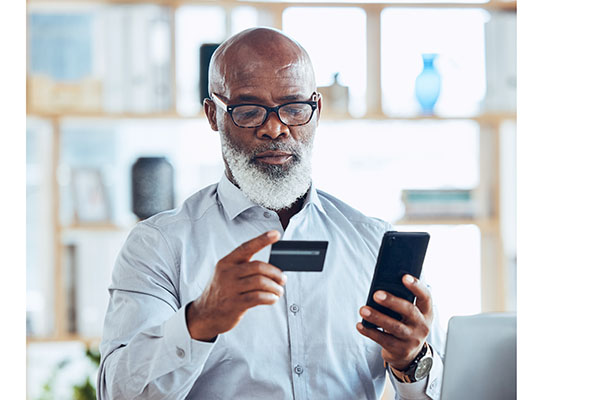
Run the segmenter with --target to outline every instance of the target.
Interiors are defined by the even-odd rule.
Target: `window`
[[[313,163],[313,175],[318,187],[337,196],[368,215],[391,221],[397,221],[402,215],[400,197],[402,189],[458,188],[469,189],[479,185],[479,125],[473,121],[371,121],[367,120],[339,122],[321,120],[315,140]],[[352,185],[348,185],[348,177],[352,177]]]
[[[191,115],[198,114],[201,110],[202,106],[200,102],[199,87],[199,48],[204,43],[220,43],[226,36],[225,23],[225,11],[222,7],[214,6],[180,6],[176,12],[176,52],[177,56],[176,63],[177,95],[177,111],[183,115]]]
[[[253,7],[243,6],[234,8],[231,13],[231,29],[232,35],[246,29],[254,27],[260,24],[258,22],[259,16],[257,10]]]
[[[431,236],[422,272],[422,278],[431,286],[432,296],[436,305],[441,325],[446,330],[448,321],[452,316],[476,314],[481,312],[481,235],[477,226],[471,225],[444,226],[440,225],[421,225],[415,226],[401,225],[394,227],[400,231],[424,231],[429,232]]]
[[[26,286],[27,290],[26,309],[26,329],[27,335],[49,335],[54,327],[53,320],[54,315],[53,298],[53,276],[52,265],[54,253],[53,244],[53,236],[52,205],[49,200],[52,194],[51,179],[52,175],[51,162],[52,136],[50,124],[46,121],[28,117],[27,121],[26,140],[26,260]]]

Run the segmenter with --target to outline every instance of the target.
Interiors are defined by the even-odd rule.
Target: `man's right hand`
[[[230,330],[237,324],[248,309],[258,305],[267,305],[274,304],[283,294],[283,286],[287,278],[280,269],[270,264],[259,261],[250,261],[253,255],[265,247],[274,243],[281,237],[278,231],[272,230],[244,243],[218,262],[211,280],[201,296],[187,306],[186,313],[186,318],[188,329],[192,338],[203,341],[212,341],[219,334]]]

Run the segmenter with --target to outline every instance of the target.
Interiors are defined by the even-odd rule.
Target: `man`
[[[405,275],[404,284],[417,296],[416,305],[382,292],[375,293],[375,301],[404,315],[403,323],[364,306],[381,238],[392,225],[365,216],[331,196],[315,189],[311,183],[310,155],[321,108],[310,58],[301,46],[277,30],[256,27],[239,33],[221,45],[211,59],[209,86],[211,100],[205,100],[204,109],[212,129],[220,133],[226,174],[219,183],[194,194],[178,209],[157,215],[138,224],[129,236],[115,264],[101,350],[102,358],[97,389],[101,399],[380,399],[387,371],[391,372],[398,398],[436,398],[441,381],[441,334],[435,325],[432,300],[426,285]],[[290,272],[286,273],[267,263],[270,245],[280,239],[329,241],[328,253],[323,272]],[[425,378],[413,383],[415,361],[427,354],[433,355],[433,366]],[[359,322],[362,317],[381,326],[385,331],[364,328]]]

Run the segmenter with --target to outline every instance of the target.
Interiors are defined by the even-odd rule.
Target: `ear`
[[[319,92],[318,94],[317,107],[317,127],[318,125],[320,120],[322,105],[322,96]]]
[[[217,119],[216,112],[216,107],[213,101],[208,98],[205,98],[203,103],[204,111],[204,112],[213,131],[218,131]]]

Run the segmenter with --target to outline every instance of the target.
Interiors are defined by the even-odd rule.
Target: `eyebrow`
[[[252,95],[247,94],[245,95],[241,95],[237,97],[237,101],[235,102],[260,102],[261,100],[261,99],[257,97]]]
[[[287,95],[280,98],[278,99],[283,100],[290,100],[288,101],[303,100],[304,98],[304,96],[299,95],[295,94],[297,95],[291,94],[293,95]]]
[[[262,99],[257,97],[250,94],[242,94],[236,98],[236,103],[249,102],[254,102],[260,104],[261,104],[265,101]],[[303,100],[304,96],[296,94],[292,94],[290,95],[286,95],[276,99],[284,102],[285,101],[292,101]]]

